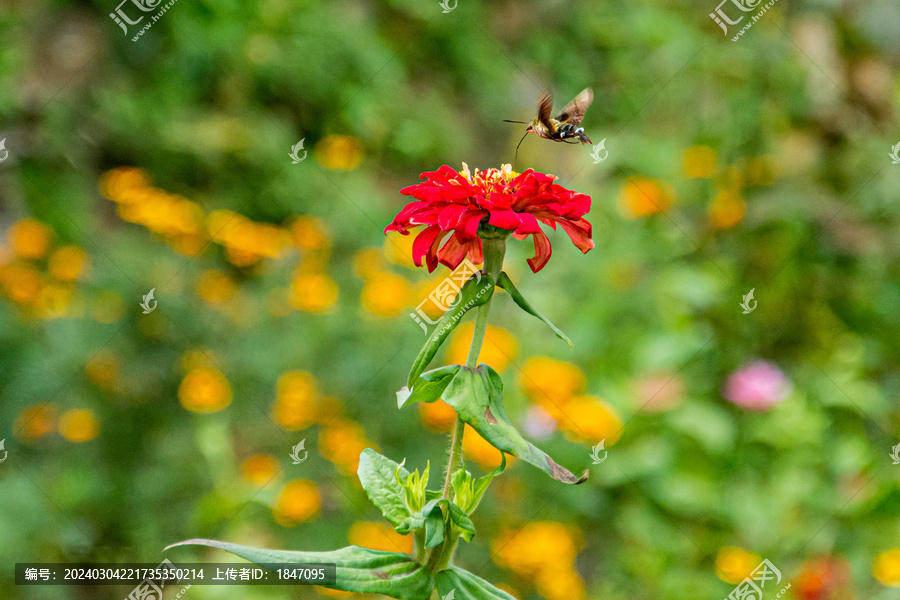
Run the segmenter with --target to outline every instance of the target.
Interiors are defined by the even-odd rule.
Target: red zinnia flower
[[[591,198],[555,184],[556,177],[529,169],[520,174],[514,173],[509,165],[471,173],[464,162],[460,173],[445,164],[434,172],[426,172],[421,175],[424,182],[402,189],[401,193],[417,199],[404,207],[385,230],[409,234],[409,227],[425,225],[414,241],[412,253],[416,266],[421,266],[424,256],[430,272],[440,263],[454,270],[467,256],[473,263],[483,263],[482,242],[478,236],[479,226],[484,223],[512,233],[513,237],[521,240],[533,235],[536,256],[527,261],[533,272],[538,272],[548,261],[552,253],[550,241],[540,226],[540,222],[555,229],[558,222],[583,254],[595,247],[591,237],[591,224],[582,217],[590,210]]]

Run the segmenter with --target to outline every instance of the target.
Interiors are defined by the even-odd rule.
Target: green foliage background
[[[311,372],[386,455],[418,468],[445,460],[446,437],[425,432],[414,407],[398,411],[394,398],[424,337],[406,315],[376,320],[362,310],[352,263],[357,250],[382,244],[382,230],[405,201],[397,191],[441,164],[487,167],[510,161],[522,129],[501,119],[529,119],[542,86],[564,101],[589,84],[597,96],[583,124],[595,141],[606,138],[609,160],[594,166],[587,148],[526,139],[519,164],[556,174],[564,185],[592,196],[595,250],[582,257],[564,235],[554,234],[554,259],[536,276],[526,269],[531,243],[513,243],[506,262],[520,290],[574,340],[575,351],[507,303],[493,310],[492,323],[515,333],[522,357],[545,355],[575,363],[587,374],[588,390],[616,407],[626,424],[623,437],[584,486],[566,487],[521,463],[501,477],[519,480],[521,495],[509,503],[489,493],[474,521],[479,535],[460,551],[460,564],[491,581],[510,584],[526,598],[538,597],[527,583],[491,562],[490,542],[501,529],[543,519],[574,525],[584,534],[576,566],[591,599],[725,597],[733,587],[716,577],[715,558],[721,546],[740,546],[770,559],[794,582],[807,559],[823,555],[847,558],[853,577],[842,598],[890,598],[871,574],[874,556],[899,544],[900,470],[887,455],[899,441],[900,277],[900,170],[887,155],[900,136],[897,124],[900,8],[887,0],[779,2],[735,43],[708,18],[714,3],[462,1],[447,15],[436,2],[180,0],[135,44],[108,17],[114,2],[6,2],[0,13],[0,133],[12,158],[0,166],[0,226],[31,216],[51,226],[58,242],[78,244],[90,255],[91,271],[77,289],[86,302],[110,290],[126,301],[123,319],[104,325],[84,316],[47,320],[31,318],[6,298],[0,299],[0,431],[10,458],[0,465],[0,587],[4,598],[119,598],[129,590],[13,586],[12,564],[29,561],[160,561],[164,545],[190,537],[249,538],[274,547],[322,550],[342,547],[351,523],[380,518],[356,484],[314,453],[300,476],[317,481],[324,507],[317,519],[290,529],[275,524],[269,508],[278,489],[254,487],[239,477],[239,460],[250,453],[271,453],[292,470],[287,450],[308,433],[279,431],[267,417],[278,376],[293,368]],[[322,218],[334,242],[327,270],[341,291],[330,314],[269,315],[266,294],[291,280],[291,260],[267,260],[263,269],[234,270],[244,304],[241,326],[200,301],[192,283],[205,269],[231,269],[215,246],[193,258],[178,254],[144,228],[121,221],[97,187],[103,173],[120,166],[142,167],[159,188],[188,197],[210,211],[225,207],[256,221],[280,224],[297,214]],[[696,144],[717,149],[720,166],[768,155],[779,176],[772,185],[745,188],[746,215],[734,228],[712,228],[708,212],[719,182],[684,175],[682,153]],[[214,351],[234,391],[232,406],[211,416],[189,413],[177,402],[181,355],[198,346]],[[788,400],[767,413],[746,413],[721,397],[727,374],[758,357],[778,363],[794,385]],[[93,410],[102,425],[96,440],[74,445],[57,436],[25,444],[12,431],[20,412],[38,402]],[[635,174],[664,181],[675,193],[672,209],[645,219],[625,218],[619,194]],[[685,388],[682,404],[665,413],[637,412],[632,382],[659,369],[677,373]],[[331,134],[353,135],[365,149],[362,165],[348,172],[324,169],[311,149]],[[116,393],[102,392],[85,377],[85,364],[102,348],[118,356],[125,385]],[[194,587],[190,598],[314,598],[314,589]],[[557,435],[538,444],[575,472],[589,466],[588,447]],[[521,421],[525,408],[515,364],[505,372],[510,415]],[[287,151],[303,137],[311,158],[292,166]],[[136,304],[153,287],[160,310],[144,316]],[[754,287],[759,309],[741,315],[740,298]],[[444,277],[397,268],[413,282]],[[223,556],[181,550],[182,560]]]

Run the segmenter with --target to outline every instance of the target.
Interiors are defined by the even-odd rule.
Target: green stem
[[[442,497],[451,501],[451,475],[461,466],[462,460],[461,453],[465,424],[461,417],[457,416],[451,440],[448,463]],[[485,275],[491,277],[496,284],[502,271],[502,265],[505,252],[505,238],[490,238],[481,240],[483,244],[484,266]],[[484,339],[486,331],[491,300],[476,309],[477,313],[473,337],[465,367],[473,370],[476,366]]]

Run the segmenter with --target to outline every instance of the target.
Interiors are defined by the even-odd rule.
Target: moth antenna
[[[519,124],[528,124],[528,123],[520,121],[510,120],[503,120],[503,122]]]

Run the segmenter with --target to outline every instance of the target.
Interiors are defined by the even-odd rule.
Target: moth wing
[[[553,104],[552,99],[552,95],[546,90],[541,96],[538,103],[538,120],[552,132],[553,128],[550,122],[552,107]]]
[[[562,123],[569,123],[577,125],[581,122],[587,109],[593,101],[593,92],[591,88],[586,88],[575,97],[569,104],[565,106],[560,114],[555,118]]]

